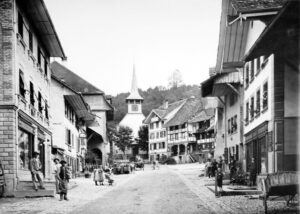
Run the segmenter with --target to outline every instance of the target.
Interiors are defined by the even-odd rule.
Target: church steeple
[[[130,95],[126,98],[126,102],[128,105],[128,113],[142,113],[142,105],[143,99],[139,93],[138,90],[137,80],[135,70],[135,65],[133,65],[133,72],[132,77],[131,90]]]

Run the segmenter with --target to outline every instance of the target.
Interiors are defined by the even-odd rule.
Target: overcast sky
[[[107,94],[115,95],[118,93],[130,91],[133,63],[135,63],[138,84],[139,88],[145,89],[157,86],[167,86],[169,77],[172,71],[180,69],[184,83],[198,85],[208,77],[208,69],[215,65],[217,51],[219,26],[221,11],[221,0],[99,0],[45,0],[49,12],[68,59],[64,65],[103,91]]]

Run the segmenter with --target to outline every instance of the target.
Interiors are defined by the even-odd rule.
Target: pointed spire
[[[143,100],[143,99],[140,95],[138,91],[138,88],[136,75],[135,68],[135,64],[133,64],[133,72],[132,76],[131,91],[130,95],[128,96],[126,100]]]
[[[134,92],[138,91],[137,81],[136,77],[135,68],[135,64],[133,64],[133,69],[132,82],[131,89],[131,93],[136,93]]]

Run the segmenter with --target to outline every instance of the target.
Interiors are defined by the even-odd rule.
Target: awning
[[[220,29],[218,47],[217,59],[216,66],[216,72],[219,73],[228,72],[225,70],[231,67],[242,67],[243,65],[241,59],[244,55],[246,44],[246,39],[248,32],[249,22],[245,22],[241,24],[240,22],[235,22],[229,26],[227,19],[228,15],[236,15],[233,7],[232,6],[232,0],[222,0],[222,8],[220,25]]]
[[[205,81],[201,84],[202,94],[203,97],[211,96],[215,97],[224,96],[229,94],[234,93],[234,91],[231,86],[227,85],[230,84],[233,86],[239,85],[241,82],[241,76],[239,72],[229,72],[231,73],[226,73],[218,74]]]
[[[55,29],[47,9],[43,0],[18,0],[17,3],[26,13],[38,34],[41,38],[41,42],[42,40],[44,45],[50,57],[61,57],[62,59],[66,59],[66,57],[63,49]]]
[[[87,127],[102,137],[106,136],[105,135],[103,128],[100,126],[98,122],[94,120],[94,121],[87,126]]]
[[[64,97],[69,104],[71,105],[75,112],[78,117],[81,118],[86,121],[93,120],[94,118],[94,116],[89,112],[87,107],[83,99],[80,95],[64,95]]]

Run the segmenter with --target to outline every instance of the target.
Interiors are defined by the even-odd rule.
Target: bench
[[[280,197],[284,197],[287,203],[287,206],[289,206],[291,201],[295,200],[295,196],[299,193],[299,186],[300,172],[280,172],[276,173],[268,174],[265,178],[261,179],[262,185],[262,193],[261,197],[263,200],[263,204],[265,209],[265,213],[267,213],[267,200],[274,200],[275,198],[270,199],[270,196],[276,196],[276,198]]]

